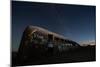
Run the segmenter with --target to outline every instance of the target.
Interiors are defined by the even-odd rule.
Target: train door
[[[48,34],[48,44],[47,45],[48,49],[47,53],[48,51],[48,56],[54,55],[53,54],[54,49],[53,40],[53,35],[52,34]]]

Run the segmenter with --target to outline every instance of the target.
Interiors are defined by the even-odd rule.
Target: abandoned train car
[[[55,54],[60,52],[67,51],[73,48],[75,48],[81,46],[77,43],[71,40],[67,39],[63,36],[56,33],[52,32],[40,27],[36,26],[28,26],[23,33],[22,39],[19,47],[18,53],[21,59],[24,58],[24,59],[28,57],[35,57],[48,54]]]

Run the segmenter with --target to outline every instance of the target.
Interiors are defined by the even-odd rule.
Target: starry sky
[[[22,36],[24,29],[29,25],[37,26],[42,27],[51,31],[59,34],[65,36],[65,37],[70,39],[79,43],[80,41],[95,40],[96,29],[95,25],[96,27],[96,18],[95,20],[96,14],[95,15],[96,9],[95,11],[96,7],[96,6],[77,5],[65,4],[46,3],[32,2],[26,2],[12,1],[12,7],[11,11],[12,15],[11,13],[12,20],[11,25],[12,23],[12,49],[13,51],[17,51],[19,47],[19,46]]]

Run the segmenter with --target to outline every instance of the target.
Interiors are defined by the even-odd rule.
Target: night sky
[[[37,26],[42,27],[51,31],[62,35],[65,36],[65,37],[70,39],[79,43],[81,41],[95,40],[95,24],[96,26],[95,11],[96,7],[94,6],[90,6],[74,5],[58,4],[53,4],[55,3],[51,4],[45,3],[27,2],[23,2],[13,1],[12,4],[12,13],[11,11],[12,15],[12,49],[13,51],[17,51],[19,46],[22,35],[23,32],[25,28],[29,25]]]

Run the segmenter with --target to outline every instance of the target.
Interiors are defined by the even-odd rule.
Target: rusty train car
[[[63,52],[64,51],[69,51],[71,49],[76,48],[80,46],[79,44],[71,40],[67,39],[63,36],[56,33],[52,32],[40,27],[36,26],[29,26],[24,30],[21,42],[19,48],[18,53],[18,57],[19,55],[20,59],[26,59],[31,57],[35,57],[34,58],[38,56],[39,56],[38,58],[43,55],[46,55],[44,56],[48,55],[52,55]]]

